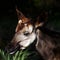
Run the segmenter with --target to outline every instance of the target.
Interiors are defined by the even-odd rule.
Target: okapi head
[[[25,17],[22,12],[21,12],[17,9],[16,8],[18,18],[18,22],[15,32],[16,32],[10,44],[8,44],[8,46],[6,48],[7,52],[11,54],[15,53],[17,50],[18,49],[24,49],[30,45],[32,43],[33,43],[37,36],[36,37],[37,33],[36,35],[36,29],[39,27],[43,26],[44,22],[39,20],[40,17],[38,17],[37,16],[36,21],[30,18]],[[42,18],[42,20],[43,20],[43,19]]]

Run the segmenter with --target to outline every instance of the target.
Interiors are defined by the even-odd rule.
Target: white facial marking
[[[30,24],[29,29],[30,34],[31,33],[33,29],[33,28]]]
[[[22,20],[19,20],[18,23],[22,23]]]
[[[28,38],[24,40],[19,43],[22,47],[19,49],[24,49],[30,45],[32,43],[33,43],[36,37],[35,33],[32,33],[31,35],[27,37]]]
[[[21,33],[22,34],[15,34],[15,36],[14,37],[16,42],[23,41],[28,38],[27,37],[26,35],[25,37],[25,35]]]
[[[27,26],[27,24],[24,25]]]

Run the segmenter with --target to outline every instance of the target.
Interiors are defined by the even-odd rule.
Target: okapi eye
[[[28,36],[30,34],[28,33],[30,32],[26,31],[25,30],[24,35]]]

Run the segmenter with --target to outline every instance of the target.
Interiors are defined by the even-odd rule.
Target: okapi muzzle
[[[7,45],[6,50],[8,53],[13,54],[18,50],[22,50],[25,49],[36,40],[37,40],[35,47],[36,45],[36,49],[40,54],[43,58],[45,60],[60,60],[60,51],[59,53],[60,47],[60,42],[56,42],[60,40],[60,36],[58,37],[52,37],[51,34],[52,34],[54,33],[49,30],[50,31],[46,31],[46,29],[42,29],[44,24],[45,23],[47,19],[45,15],[45,19],[43,15],[44,20],[40,17],[38,16],[36,19],[36,21],[30,18],[25,17],[18,9],[16,9],[18,18],[18,22],[15,32],[16,32],[11,42]],[[49,34],[46,33],[50,33],[50,36]],[[44,21],[39,21],[42,20]]]

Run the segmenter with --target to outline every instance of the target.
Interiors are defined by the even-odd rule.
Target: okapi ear
[[[37,28],[43,26],[44,22],[40,22],[40,17],[38,15],[37,20],[35,24],[35,28]]]
[[[47,22],[48,18],[48,14],[49,13],[45,12],[43,13],[39,16],[38,16],[36,20],[37,20],[35,24],[35,26],[36,28],[41,27]]]
[[[17,17],[18,15],[18,20],[23,19],[21,18],[25,18],[25,17],[21,11],[20,12],[16,6]]]

